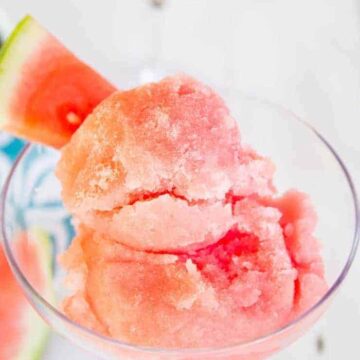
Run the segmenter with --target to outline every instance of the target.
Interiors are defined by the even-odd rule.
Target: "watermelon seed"
[[[80,124],[81,123],[81,119],[77,114],[73,112],[69,112],[66,116],[67,121],[71,124],[76,125]]]

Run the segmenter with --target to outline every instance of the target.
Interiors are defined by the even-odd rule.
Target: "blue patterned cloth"
[[[58,152],[50,148],[39,146],[33,146],[22,160],[22,165],[18,167],[16,175],[16,181],[12,183],[18,191],[12,191],[9,200],[9,211],[16,215],[8,218],[13,229],[22,229],[39,228],[46,232],[51,240],[53,245],[53,250],[56,255],[61,254],[68,246],[74,235],[74,230],[72,224],[71,218],[67,211],[64,209],[60,194],[60,185],[54,174],[54,168],[58,160],[59,156]],[[0,132],[0,186],[1,188],[8,174],[15,159],[25,145],[24,141],[15,138]],[[17,211],[20,209],[26,209],[26,211]],[[56,265],[54,262],[54,273]],[[41,188],[41,192],[36,190]]]
[[[1,187],[10,169],[12,164],[16,157],[24,146],[24,142],[16,138],[10,136],[4,133],[0,133],[0,187]]]

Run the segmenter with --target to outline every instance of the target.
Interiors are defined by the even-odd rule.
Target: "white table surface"
[[[191,72],[210,82],[236,87],[249,93],[273,100],[295,110],[300,115],[308,119],[329,138],[346,161],[357,184],[360,178],[360,2],[351,0],[226,0],[168,0],[165,7],[159,11],[150,7],[148,0],[108,0],[100,1],[84,0],[40,1],[2,0],[0,5],[8,14],[10,22],[15,22],[26,13],[33,14],[82,58],[93,65],[110,78],[115,78],[129,64],[149,63],[157,59],[170,64],[172,68]],[[358,256],[349,276],[331,308],[317,325],[306,336],[273,359],[342,359],[353,360],[360,358],[360,264]],[[44,358],[48,360],[71,359],[95,359],[91,356],[53,334]],[[0,28],[6,26],[0,12]]]

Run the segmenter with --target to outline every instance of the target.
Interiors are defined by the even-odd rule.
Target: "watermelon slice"
[[[0,51],[0,128],[16,136],[58,148],[62,147],[69,139],[86,117],[100,101],[115,91],[115,87],[70,52],[52,35],[31,17],[27,15],[17,26],[7,40]]]
[[[49,331],[47,326],[41,318],[34,311],[26,299],[12,273],[5,256],[3,249],[0,243],[0,360],[32,360],[39,359],[45,346]],[[48,236],[43,232],[38,230],[34,230],[27,234],[22,232],[16,239],[16,255],[23,271],[26,271],[27,277],[34,286],[38,289],[43,289],[42,294],[51,297],[51,247]]]

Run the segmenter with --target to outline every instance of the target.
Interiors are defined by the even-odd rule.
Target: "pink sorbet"
[[[327,288],[318,243],[313,234],[316,224],[316,215],[306,194],[293,190],[278,196],[272,182],[274,167],[270,160],[261,156],[242,143],[237,125],[222,99],[208,87],[185,75],[180,75],[123,92],[117,92],[101,103],[87,119],[64,148],[57,170],[63,189],[63,198],[76,223],[77,235],[61,261],[68,273],[67,284],[72,293],[64,300],[64,311],[73,320],[105,335],[134,344],[170,348],[224,346],[255,338],[281,327],[312,305],[323,295]]]

